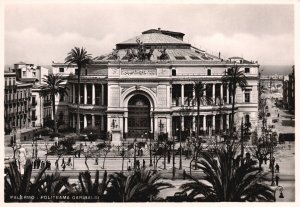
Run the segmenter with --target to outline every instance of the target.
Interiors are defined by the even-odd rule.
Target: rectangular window
[[[22,77],[26,77],[26,71],[23,71],[22,73]]]
[[[211,76],[211,69],[208,69],[207,72],[207,76]]]
[[[245,73],[250,73],[250,68],[245,68]]]
[[[75,75],[78,75],[78,69],[75,69]]]
[[[64,72],[64,68],[59,68],[59,72]]]
[[[250,96],[251,90],[250,89],[246,89],[245,92],[245,103],[250,103]]]
[[[176,76],[176,70],[174,68],[172,71],[172,76]]]

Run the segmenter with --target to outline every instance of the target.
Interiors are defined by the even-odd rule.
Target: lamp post
[[[133,145],[134,149],[134,169],[136,169],[136,137],[134,141],[134,147]]]
[[[175,146],[174,135],[173,137],[173,161],[172,176],[173,181],[175,178]]]

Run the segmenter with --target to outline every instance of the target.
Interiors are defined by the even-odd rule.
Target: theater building
[[[193,90],[193,84],[197,81],[202,81],[206,86],[207,90],[204,95],[212,100],[209,104],[205,103],[200,107],[200,120],[199,124],[201,135],[208,138],[211,136],[220,134],[228,128],[232,101],[232,93],[226,86],[222,85],[221,78],[225,71],[236,64],[243,70],[247,78],[248,84],[246,89],[237,88],[236,95],[236,121],[251,122],[251,131],[255,130],[257,126],[258,106],[258,66],[257,62],[248,61],[238,56],[224,60],[219,56],[214,56],[183,41],[184,33],[154,29],[144,31],[141,35],[117,44],[115,48],[111,54],[96,57],[93,64],[81,71],[81,85],[77,86],[77,75],[71,75],[68,82],[69,91],[67,116],[70,127],[76,128],[77,98],[77,90],[81,90],[80,105],[80,123],[81,129],[92,126],[97,127],[103,132],[109,132],[113,141],[118,142],[124,139],[143,139],[154,136],[157,140],[158,134],[167,133],[169,137],[177,134],[180,129],[191,136],[195,136],[196,126],[197,107],[194,101],[195,94]]]

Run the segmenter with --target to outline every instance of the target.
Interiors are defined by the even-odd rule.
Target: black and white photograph
[[[146,3],[71,2],[21,3],[3,3],[3,57],[2,78],[4,103],[1,109],[3,116],[3,170],[4,176],[2,194],[4,204],[13,203],[145,203],[154,202],[164,203],[215,202],[296,202],[295,163],[295,73],[296,7],[299,11],[299,1],[288,1],[284,3],[171,3],[150,2]]]

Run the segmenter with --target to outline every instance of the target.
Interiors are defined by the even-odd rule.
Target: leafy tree
[[[244,89],[248,84],[244,71],[240,70],[240,68],[239,66],[235,64],[235,65],[226,71],[225,72],[221,79],[223,84],[224,85],[228,86],[230,91],[232,92],[232,101],[231,118],[229,126],[230,133],[230,137],[233,137],[234,127],[234,120],[235,106],[236,90],[238,86],[244,90]],[[228,93],[227,96],[229,95]]]
[[[107,195],[108,201],[121,202],[145,202],[154,200],[157,196],[161,190],[173,187],[171,184],[162,182],[160,180],[160,174],[156,172],[145,169],[140,170],[136,170],[126,175],[120,172],[115,173],[110,176],[110,182],[109,186],[107,190]]]
[[[40,86],[41,91],[40,93],[42,97],[46,97],[46,96],[50,95],[52,101],[52,105],[53,121],[54,121],[53,125],[55,133],[57,133],[57,129],[58,131],[55,109],[55,98],[58,94],[62,96],[66,94],[68,89],[65,85],[64,83],[66,79],[60,75],[58,74],[52,74],[48,75],[45,75],[45,78],[44,76],[43,81],[47,84],[45,85]]]
[[[79,112],[80,98],[80,85],[81,69],[92,63],[92,56],[89,54],[87,52],[84,48],[74,47],[68,54],[68,55],[65,59],[65,63],[68,63],[68,65],[72,64],[76,64],[78,68],[77,81],[78,85],[78,89],[77,93],[78,97],[77,104],[77,126],[76,131],[79,136],[80,130],[80,116]]]
[[[193,182],[182,184],[181,189],[188,194],[189,198],[197,200],[222,202],[223,201],[239,202],[252,201],[274,201],[274,192],[269,186],[261,182],[261,181],[264,176],[256,165],[255,161],[251,160],[242,165],[240,165],[239,157],[235,145],[217,146],[209,152],[201,151],[201,158],[198,162],[198,168],[204,172],[204,181],[195,179],[193,176],[187,175]]]

